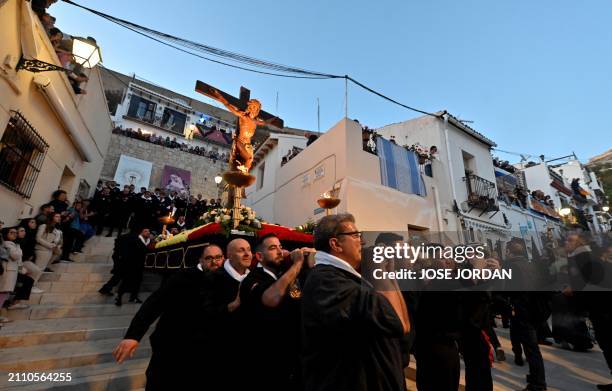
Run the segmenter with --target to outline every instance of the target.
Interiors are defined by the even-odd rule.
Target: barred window
[[[30,197],[45,157],[48,147],[48,145],[29,122],[19,112],[11,110],[11,116],[0,141],[0,183],[11,190],[26,198]]]

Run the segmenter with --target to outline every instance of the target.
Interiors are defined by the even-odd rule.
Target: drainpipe
[[[459,221],[459,226],[457,227],[457,231],[462,231],[462,224],[463,219],[462,217],[463,215],[460,210],[456,200],[457,200],[453,171],[453,165],[452,165],[450,148],[448,134],[448,116],[446,113],[443,115],[444,121],[444,135],[446,151],[447,158],[448,170],[451,185],[452,197],[453,204],[457,206]]]
[[[443,222],[438,191],[437,186],[431,186],[431,187],[433,194],[434,203],[436,214],[438,230],[439,237],[440,243],[442,242],[442,238]]]

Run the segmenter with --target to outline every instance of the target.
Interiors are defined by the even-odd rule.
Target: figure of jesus
[[[257,99],[252,99],[248,101],[246,110],[242,111],[235,106],[229,103],[227,99],[217,90],[213,88],[211,91],[211,95],[220,102],[231,112],[239,118],[239,123],[238,134],[234,136],[234,144],[232,150],[232,155],[230,158],[230,165],[233,170],[238,170],[247,173],[250,171],[253,159],[253,148],[251,144],[251,139],[255,132],[257,125],[269,125],[275,118],[265,121],[258,118],[261,108],[261,104]]]

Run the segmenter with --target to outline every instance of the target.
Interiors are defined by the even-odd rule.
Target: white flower
[[[225,221],[230,220],[231,218],[231,216],[229,215],[223,215],[222,220]]]
[[[221,217],[217,216],[214,221],[216,223],[220,223],[221,221]]]

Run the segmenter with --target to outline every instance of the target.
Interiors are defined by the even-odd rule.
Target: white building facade
[[[87,90],[87,95],[76,95],[65,73],[61,71],[51,71],[35,73],[22,69],[17,71],[16,67],[20,58],[35,59],[59,66],[60,61],[40,21],[30,8],[30,2],[15,0],[0,1],[0,30],[3,40],[0,50],[0,146],[0,217],[7,225],[16,223],[18,219],[34,216],[41,205],[50,201],[52,192],[59,189],[66,191],[70,201],[77,196],[88,197],[94,189],[101,170],[111,135],[112,124],[108,113],[99,67],[84,70],[89,80],[83,87]]]

